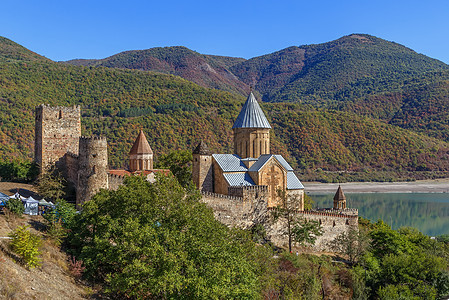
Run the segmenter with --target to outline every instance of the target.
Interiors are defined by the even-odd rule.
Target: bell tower
[[[233,126],[234,136],[234,153],[240,156],[242,159],[247,158],[257,158],[261,155],[266,154],[270,154],[270,132],[271,127],[265,115],[259,105],[252,92],[251,92],[241,110]]]

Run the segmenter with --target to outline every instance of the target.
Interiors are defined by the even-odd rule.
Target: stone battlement
[[[94,140],[105,141],[106,143],[106,137],[100,136],[82,136],[79,138],[81,143],[81,141],[87,141]]]
[[[294,210],[295,213],[300,214],[308,215],[321,216],[329,217],[346,218],[358,218],[358,214],[345,214],[345,211],[358,212],[357,209],[353,209],[339,210],[327,209],[329,210],[303,210],[305,211],[298,210]],[[271,207],[267,209],[271,211],[276,209],[276,207]]]
[[[208,198],[214,198],[227,200],[243,202],[243,198],[242,197],[232,196],[221,194],[214,193],[205,191],[201,191],[201,193],[202,195],[207,197]]]

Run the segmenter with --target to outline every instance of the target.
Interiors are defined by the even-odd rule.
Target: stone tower
[[[271,127],[263,112],[254,96],[252,92],[251,92],[244,105],[233,126],[234,136],[234,153],[238,155],[242,158],[257,158],[261,155],[266,154],[270,154],[270,132]]]
[[[67,152],[78,154],[79,150],[79,138],[81,135],[80,106],[66,107],[52,107],[42,104],[36,108],[35,115],[35,161],[40,167],[42,171],[58,162]]]
[[[192,178],[197,188],[201,191],[214,192],[213,185],[213,177],[212,156],[205,142],[201,141],[198,145],[193,152]]]
[[[141,130],[129,153],[130,160],[129,161],[129,169],[131,172],[149,170],[153,170],[153,152],[142,130]]]
[[[345,209],[346,207],[346,198],[341,188],[341,186],[339,186],[335,195],[333,199],[333,204],[334,204],[333,208],[338,210],[341,209]]]
[[[89,200],[101,189],[108,189],[108,166],[107,143],[106,137],[79,137],[79,167],[77,185],[77,189],[76,202],[77,208],[81,208],[82,204]]]

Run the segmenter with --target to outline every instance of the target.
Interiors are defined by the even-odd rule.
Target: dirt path
[[[374,193],[378,192],[381,193],[449,193],[449,179],[445,178],[446,179],[427,180],[423,180],[412,182],[363,182],[341,183],[340,185],[345,193],[361,193],[365,192]],[[327,183],[303,182],[306,192],[319,193],[335,193],[339,184],[337,183]]]

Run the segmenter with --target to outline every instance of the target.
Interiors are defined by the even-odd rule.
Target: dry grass
[[[27,224],[31,225],[30,230],[39,235],[44,239],[41,247],[42,257],[42,263],[41,267],[29,270],[16,261],[14,254],[9,251],[8,246],[9,240],[5,239],[0,239],[0,299],[88,299],[93,294],[92,289],[82,284],[70,275],[67,255],[63,252],[50,241],[45,239],[45,234],[38,229],[42,229],[43,218],[39,216],[26,216],[22,218],[14,216],[6,216],[0,212],[0,237],[5,237],[18,226],[26,225]]]

